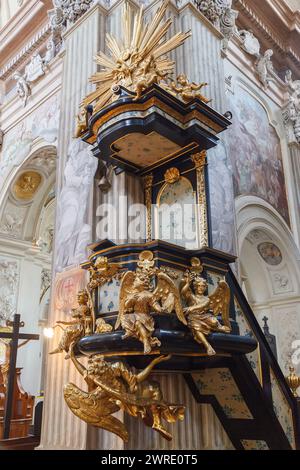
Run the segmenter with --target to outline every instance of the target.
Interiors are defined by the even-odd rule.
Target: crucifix
[[[0,338],[11,339],[10,348],[9,370],[8,375],[6,392],[6,396],[4,416],[4,424],[3,439],[9,439],[10,432],[10,428],[12,413],[13,402],[14,386],[14,380],[16,371],[16,367],[18,344],[18,340],[25,340],[26,342],[32,340],[38,340],[40,335],[34,334],[26,334],[20,333],[20,328],[24,327],[24,322],[20,322],[20,315],[15,313],[13,321],[7,321],[7,326],[12,327],[12,332],[0,332]]]

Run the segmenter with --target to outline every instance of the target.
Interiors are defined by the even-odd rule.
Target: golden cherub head
[[[186,86],[189,82],[186,75],[182,73],[177,76],[177,82],[182,86]]]

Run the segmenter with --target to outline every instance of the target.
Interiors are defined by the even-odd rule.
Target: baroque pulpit
[[[214,249],[212,245],[208,180],[209,150],[218,145],[219,135],[231,125],[230,114],[222,115],[214,110],[206,91],[206,83],[192,83],[182,71],[175,79],[174,74],[175,64],[166,55],[189,39],[190,32],[178,33],[165,39],[172,22],[165,17],[168,2],[164,2],[147,26],[144,22],[142,7],[134,15],[129,6],[125,7],[123,21],[123,41],[107,34],[107,46],[110,56],[100,52],[95,61],[102,68],[90,78],[97,88],[85,98],[78,113],[76,135],[90,145],[100,167],[129,173],[143,182],[146,232],[143,242],[118,244],[110,240],[97,240],[89,246],[90,257],[81,266],[87,273],[88,281],[85,288],[78,293],[78,307],[72,310],[71,319],[58,322],[64,331],[52,354],[63,353],[87,383],[84,390],[71,383],[66,384],[62,393],[71,412],[90,425],[115,434],[127,442],[130,436],[125,421],[114,414],[119,411],[142,422],[167,440],[172,440],[172,425],[183,420],[187,411],[182,403],[175,402],[163,392],[157,378],[160,374],[181,374],[197,403],[207,403],[212,406],[235,449],[290,449],[299,446],[299,417],[296,403],[273,354],[233,273],[234,256]]]

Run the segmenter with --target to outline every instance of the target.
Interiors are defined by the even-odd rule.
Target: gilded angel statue
[[[77,359],[71,346],[71,359],[79,373],[83,376],[88,386],[89,392],[83,391],[71,383],[64,386],[64,397],[67,404],[73,413],[88,424],[104,429],[117,435],[125,441],[128,441],[128,432],[124,423],[112,415],[121,409],[134,417],[141,418],[145,424],[161,434],[166,440],[171,440],[173,436],[163,427],[162,420],[173,423],[184,418],[184,406],[168,404],[163,399],[162,393],[158,382],[147,380],[154,366],[169,359],[171,356],[161,356],[156,358],[143,370],[137,374],[135,371],[122,362],[107,362],[103,356],[97,355],[90,358],[86,369]]]
[[[209,84],[205,82],[199,84],[193,83],[195,82],[190,82],[185,74],[181,74],[177,76],[177,84],[173,81],[171,82],[170,91],[174,91],[183,101],[188,102],[195,98],[199,98],[203,102],[208,104],[212,100],[207,98],[199,92],[204,87]]]
[[[122,338],[134,337],[144,344],[144,354],[149,354],[154,346],[160,347],[161,344],[158,338],[153,336],[155,328],[154,320],[151,313],[171,313],[175,311],[180,321],[186,324],[186,322],[181,304],[179,292],[175,284],[169,275],[154,268],[153,253],[149,251],[144,251],[140,256],[140,260],[136,272],[131,271],[127,271],[123,277],[120,288],[119,313],[115,328],[116,330],[121,326],[126,331]],[[155,289],[151,285],[151,280],[155,275],[157,278],[157,285]]]
[[[137,78],[136,85],[136,96],[133,100],[135,101],[141,98],[143,91],[150,87],[154,83],[159,83],[159,81],[167,77],[168,72],[164,72],[160,71],[156,64],[153,54],[148,57],[150,58],[145,59],[141,64],[141,69]]]
[[[76,342],[84,336],[91,333],[92,329],[92,322],[91,309],[89,305],[89,301],[90,301],[88,293],[86,290],[82,290],[77,293],[78,307],[72,310],[72,321],[58,321],[56,326],[60,326],[63,330],[63,335],[61,339],[57,348],[49,354],[56,354],[65,351],[67,354],[64,359],[69,359],[69,350],[72,343]],[[64,325],[67,327],[65,329],[60,325]]]
[[[195,340],[199,343],[204,345],[208,355],[215,355],[215,351],[206,338],[210,333],[215,332],[230,333],[231,329],[229,317],[229,310],[230,292],[229,287],[224,280],[219,281],[218,286],[210,296],[205,295],[208,285],[206,279],[188,271],[185,275],[181,288],[181,295],[188,306],[183,310],[187,318],[187,323],[192,333]],[[216,317],[221,314],[224,325],[222,325]]]

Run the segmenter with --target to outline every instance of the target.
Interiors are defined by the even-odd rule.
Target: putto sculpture
[[[78,307],[72,310],[72,320],[68,321],[64,321],[60,320],[55,323],[59,326],[64,332],[57,348],[49,354],[56,354],[65,351],[67,354],[64,359],[69,359],[69,352],[71,344],[76,342],[85,335],[86,329],[86,320],[90,318],[90,314],[91,310],[89,306],[89,299],[88,295],[86,291],[79,291],[77,297],[78,303]],[[90,327],[86,330],[91,334]],[[60,325],[64,325],[67,327],[65,329]]]
[[[177,83],[172,81],[170,87],[171,91],[174,91],[183,101],[188,102],[194,99],[194,98],[198,98],[205,103],[211,102],[211,99],[207,98],[200,93],[200,90],[204,87],[208,85],[208,83],[203,83],[197,84],[193,82],[189,82],[189,81],[186,75],[183,73],[177,76]]]
[[[223,280],[219,281],[218,286],[211,295],[205,295],[208,285],[206,279],[200,276],[203,269],[198,258],[192,258],[191,263],[191,269],[186,272],[181,288],[181,295],[187,306],[184,311],[187,318],[187,323],[192,333],[194,339],[199,343],[204,345],[208,355],[214,355],[217,353],[206,338],[211,332],[230,333],[231,330],[229,318],[229,312],[230,290],[228,284]],[[217,317],[221,313],[224,325],[221,324]]]

